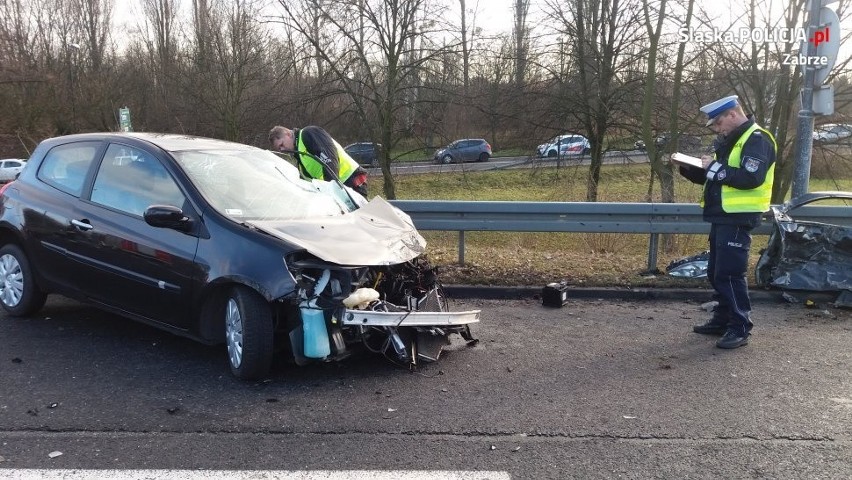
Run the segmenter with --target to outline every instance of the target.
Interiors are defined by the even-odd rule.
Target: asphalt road
[[[203,346],[66,300],[53,298],[39,315],[25,320],[0,316],[0,479],[30,470],[95,469],[263,470],[317,472],[362,470],[392,472],[384,478],[403,478],[399,471],[430,471],[424,478],[449,478],[452,471],[480,472],[464,478],[790,478],[849,479],[852,469],[852,312],[823,305],[815,309],[763,299],[755,302],[753,343],[731,352],[714,348],[714,338],[691,333],[690,327],[706,318],[698,297],[628,300],[609,294],[597,298],[587,293],[560,309],[544,308],[535,298],[453,300],[453,310],[482,308],[482,322],[474,331],[481,343],[471,348],[458,339],[440,361],[413,373],[374,357],[353,357],[344,362],[297,367],[280,362],[265,382],[242,383],[229,375],[223,348]]]

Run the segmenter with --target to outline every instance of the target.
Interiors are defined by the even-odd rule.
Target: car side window
[[[183,208],[185,198],[177,185],[167,171],[157,159],[144,151],[111,143],[100,166],[92,189],[91,202],[141,217],[150,205],[169,205]]]
[[[43,182],[71,195],[80,196],[89,167],[97,154],[100,142],[78,142],[57,146],[49,151],[42,162],[37,177]]]

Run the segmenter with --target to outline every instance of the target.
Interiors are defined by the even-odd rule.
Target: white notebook
[[[702,161],[700,158],[695,157],[681,153],[676,152],[672,154],[671,159],[673,162],[694,167],[703,168]]]

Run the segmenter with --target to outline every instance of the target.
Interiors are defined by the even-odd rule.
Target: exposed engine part
[[[303,317],[309,312],[323,311],[331,350],[323,360],[335,360],[349,355],[353,344],[360,344],[369,351],[383,355],[393,363],[415,368],[421,363],[437,361],[446,345],[450,344],[449,336],[457,332],[471,345],[476,342],[471,335],[468,323],[478,321],[478,312],[450,312],[438,276],[437,268],[431,266],[425,257],[418,258],[400,265],[351,269],[303,259],[294,275],[299,282],[298,305]],[[298,362],[308,362],[318,348],[305,342],[316,339],[316,324],[307,330],[301,325],[290,336]],[[381,312],[374,316],[368,312]]]

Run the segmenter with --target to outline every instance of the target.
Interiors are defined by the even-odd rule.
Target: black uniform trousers
[[[713,223],[709,238],[710,251],[708,266],[708,279],[715,291],[715,298],[719,302],[714,315],[714,322],[727,323],[727,328],[742,336],[748,335],[753,325],[749,316],[751,308],[746,277],[751,239],[751,227]]]

